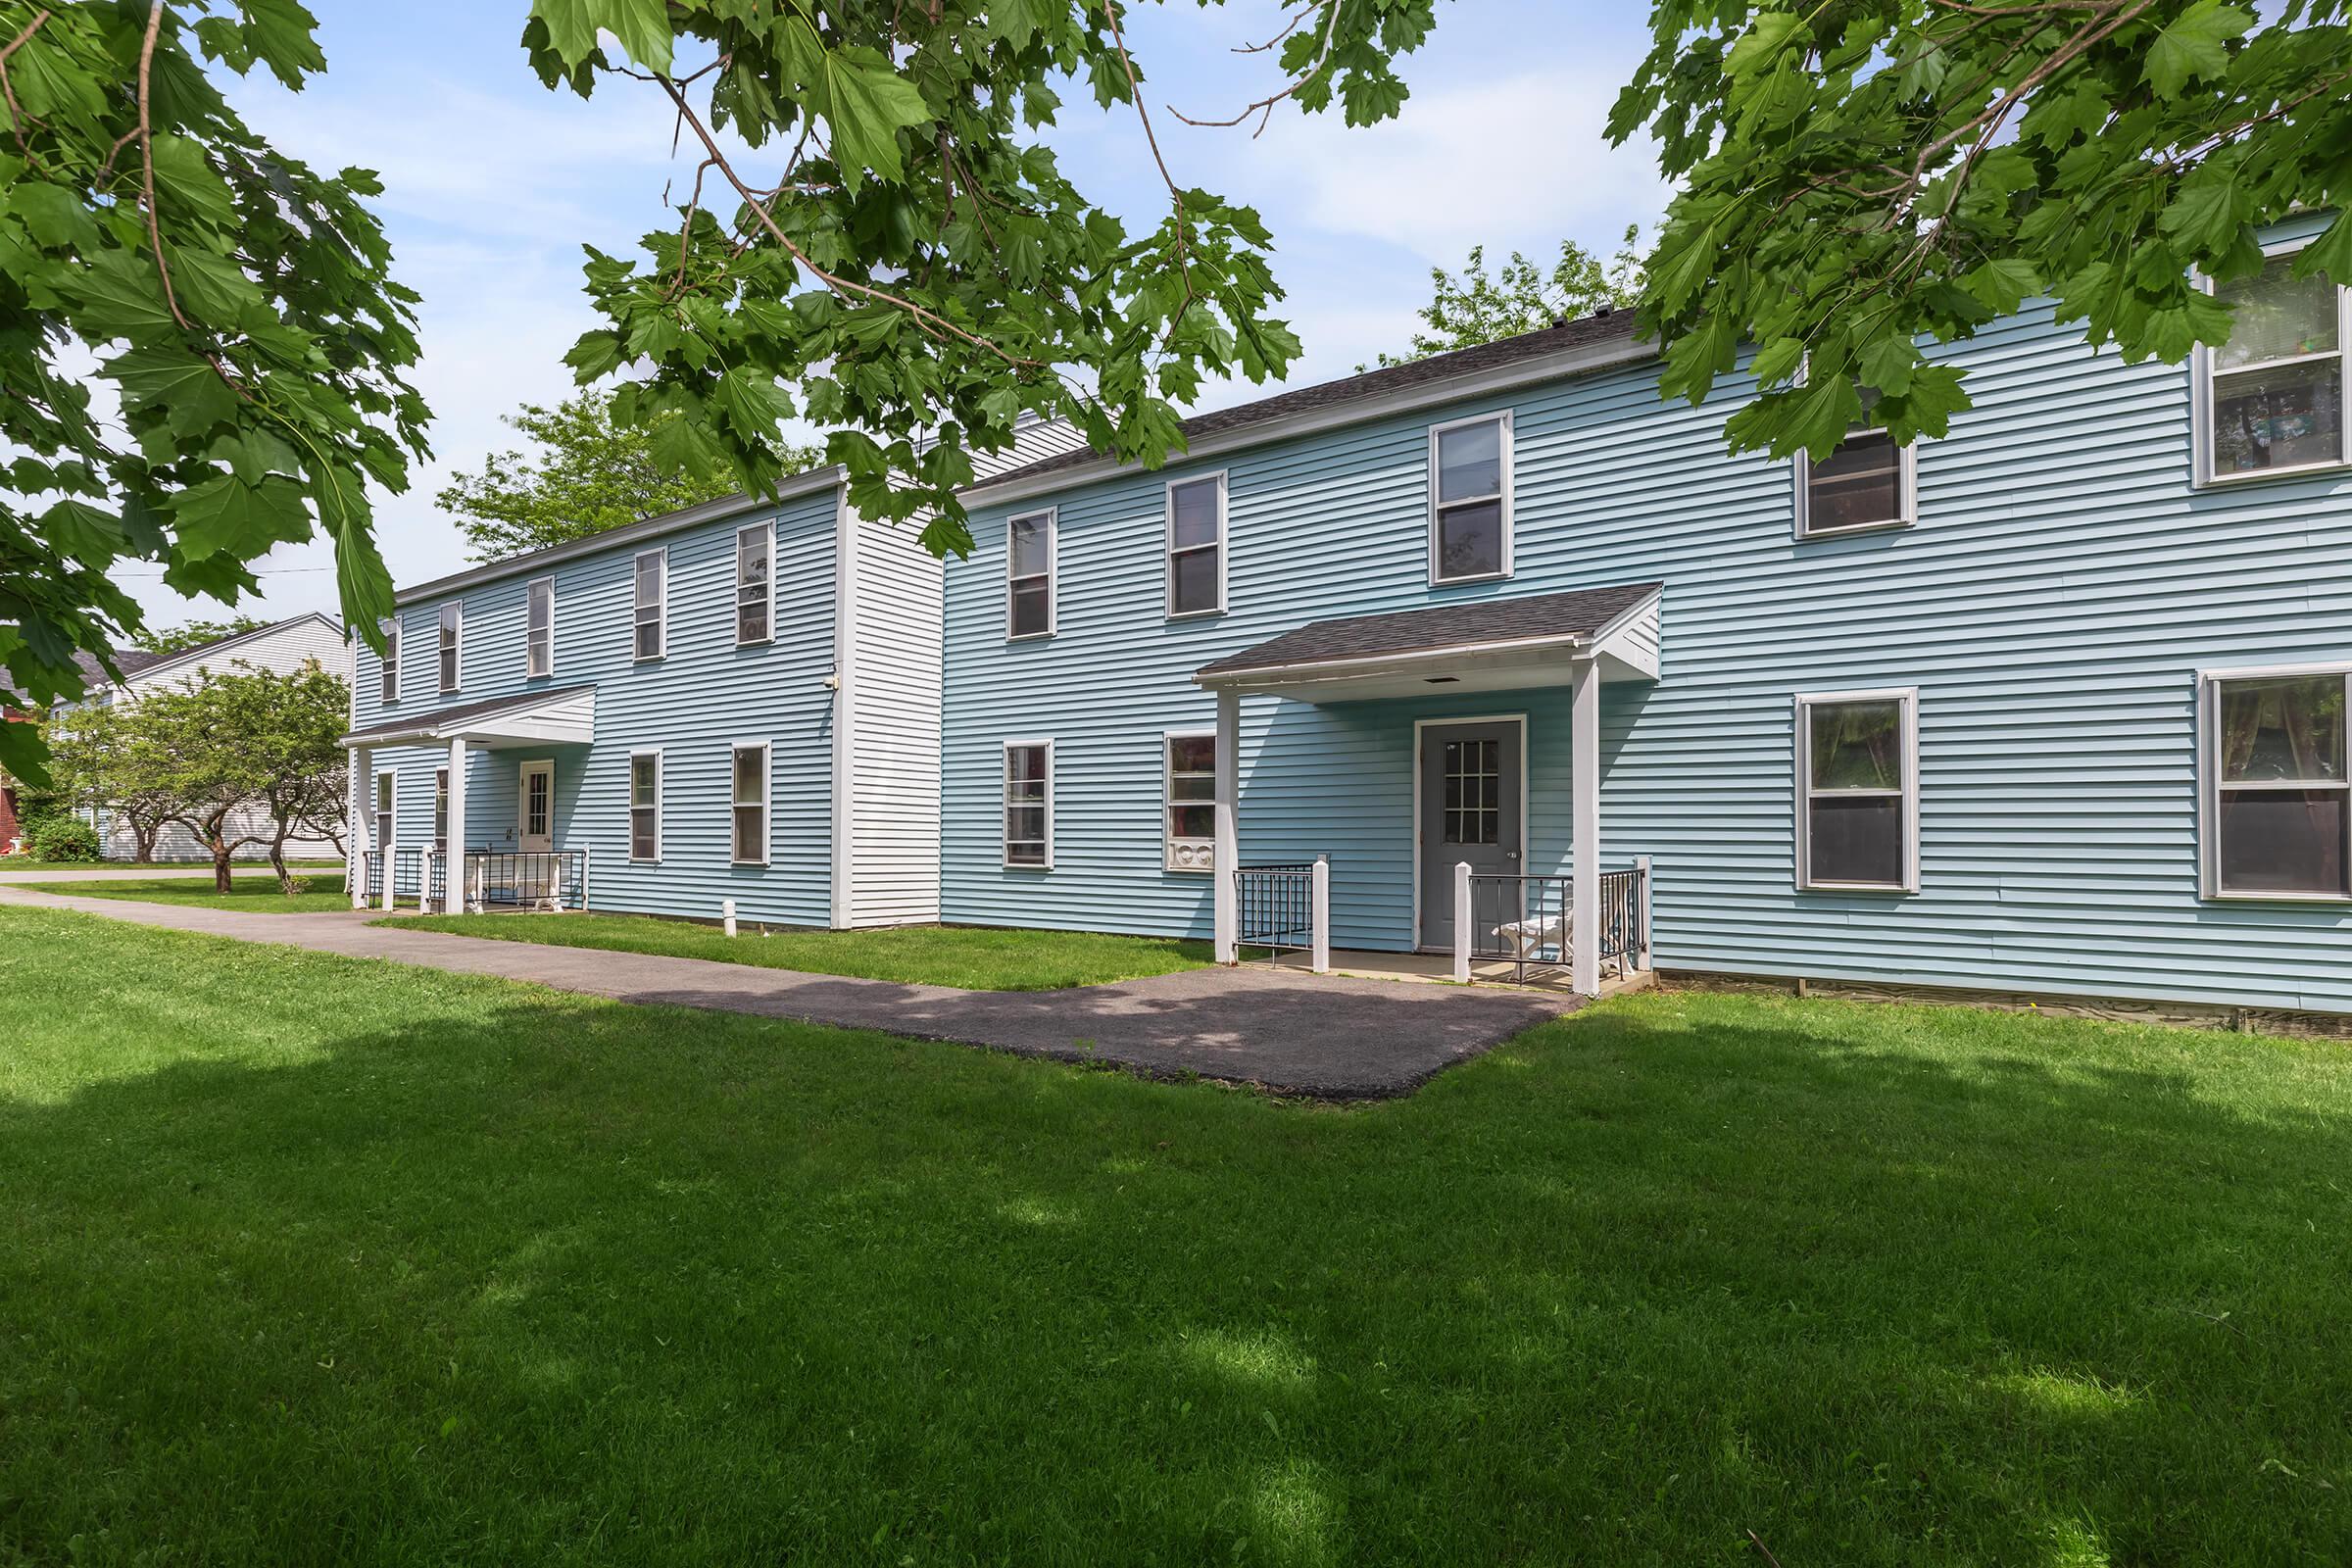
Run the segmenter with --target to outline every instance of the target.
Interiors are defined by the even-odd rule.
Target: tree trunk
[[[155,850],[161,827],[161,823],[135,815],[128,815],[127,819],[131,825],[134,841],[134,858],[141,863],[152,862],[155,858]]]
[[[284,849],[288,832],[281,820],[277,830],[270,840],[269,850],[269,861],[278,880],[281,893],[291,898],[297,891],[293,875],[285,862]]]

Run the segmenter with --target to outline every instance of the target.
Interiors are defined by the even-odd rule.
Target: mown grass
[[[396,917],[403,927],[549,945],[696,958],[895,982],[998,991],[1049,990],[1108,983],[1203,967],[1213,960],[1211,946],[1204,942],[1075,932],[919,925],[854,932],[741,924],[731,940],[720,928],[673,919],[612,914],[495,913],[476,915]]]
[[[296,872],[301,891],[290,895],[282,892],[274,874],[266,870],[259,873],[241,870],[233,879],[230,893],[218,894],[206,878],[139,878],[82,881],[37,885],[28,891],[74,897],[128,900],[166,905],[232,909],[247,912],[310,912],[350,908],[343,873],[339,869],[331,873]]]
[[[120,861],[64,861],[44,860],[26,857],[0,857],[0,883],[19,873],[65,870],[79,871],[159,871],[209,872],[209,862],[189,861],[158,862]],[[299,869],[322,867],[342,871],[341,860],[293,860],[288,862],[290,868]],[[238,872],[269,869],[266,862],[236,861]]]
[[[2352,1273],[2352,1054],[2337,1046],[1931,1008],[1675,994],[1612,1002],[1448,1072],[1411,1100],[1342,1111],[894,1039],[659,1008],[10,907],[0,923],[0,1561],[865,1563],[1760,1563],[1749,1530],[1785,1564],[2340,1563],[2352,1555],[2352,1370],[2344,1289]]]

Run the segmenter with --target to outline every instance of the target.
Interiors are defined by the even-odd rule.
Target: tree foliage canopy
[[[1459,274],[1432,268],[1433,300],[1416,313],[1424,327],[1412,336],[1406,353],[1379,356],[1380,366],[1398,365],[1541,329],[1557,319],[1585,317],[1599,309],[1632,309],[1640,303],[1642,274],[1638,226],[1627,228],[1616,254],[1607,260],[1573,240],[1561,240],[1558,258],[1547,270],[1515,250],[1497,270],[1490,274],[1483,246],[1473,247]]]
[[[248,614],[238,614],[222,619],[196,618],[169,627],[143,630],[132,639],[130,646],[149,654],[170,655],[224,638],[262,629],[271,623],[265,618]]]
[[[971,452],[1006,449],[1021,412],[1069,417],[1097,447],[1155,466],[1179,443],[1178,411],[1211,375],[1279,376],[1299,351],[1296,334],[1269,313],[1282,295],[1270,266],[1271,236],[1255,212],[1179,180],[1163,157],[1116,0],[851,0],[831,6],[707,0],[534,0],[522,40],[543,79],[586,93],[624,89],[658,94],[697,161],[673,227],[647,236],[634,259],[590,252],[588,293],[608,323],[580,339],[569,359],[584,382],[629,368],[613,403],[616,420],[652,425],[657,459],[700,472],[730,466],[754,491],[774,481],[779,422],[798,414],[829,429],[827,459],[847,466],[851,501],[868,517],[904,519],[928,510],[925,542],[944,553],[970,542],[956,489],[972,478]],[[1352,125],[1394,116],[1406,94],[1392,62],[1427,36],[1435,0],[1309,0],[1256,55],[1275,60],[1283,79],[1237,115],[1195,104],[1192,123],[1260,122],[1284,102],[1316,112],[1336,103]],[[1168,193],[1165,216],[1141,233],[1074,187],[1040,134],[1062,111],[1056,87],[1075,80],[1103,108],[1132,104]]]
[[[390,582],[371,536],[367,484],[404,489],[410,458],[422,455],[425,410],[404,375],[416,357],[411,293],[388,279],[388,246],[363,200],[380,189],[364,170],[323,176],[256,136],[219,91],[215,75],[267,71],[292,89],[323,68],[310,14],[294,0],[192,0],[45,5],[0,0],[0,448],[10,454],[0,494],[0,700],[34,710],[83,689],[74,650],[98,654],[141,628],[139,608],[108,576],[125,559],[159,563],[168,586],[229,603],[259,588],[248,564],[274,546],[324,530],[334,538],[344,608],[364,627],[390,605]],[[0,759],[39,771],[31,726],[0,725]]]
[[[675,413],[656,416],[651,426],[615,424],[607,394],[585,390],[552,408],[526,404],[504,421],[538,448],[536,456],[514,451],[490,454],[478,473],[460,473],[436,495],[436,505],[455,518],[474,560],[494,560],[599,533],[623,524],[734,493],[738,488],[731,471],[705,473],[663,466],[655,455],[662,426],[682,416]],[[787,473],[817,466],[822,457],[817,448],[789,445],[776,453],[778,468]]]
[[[2226,341],[2230,314],[2191,274],[2230,281],[2260,270],[2256,225],[2302,206],[2352,209],[2352,43],[2345,0],[2289,0],[2267,14],[2222,0],[1655,0],[1652,50],[1615,106],[1609,133],[1620,141],[1644,127],[1660,144],[1664,172],[1683,181],[1650,260],[1642,320],[1666,346],[1665,392],[1698,401],[1750,342],[1763,394],[1726,423],[1734,447],[1825,456],[1848,429],[1867,420],[1906,438],[1940,435],[1967,399],[1959,369],[1932,363],[1925,343],[1959,341],[2031,296],[2054,296],[2059,316],[2132,359],[2183,360],[2195,344]],[[2352,218],[2339,216],[2295,267],[2352,281]]]

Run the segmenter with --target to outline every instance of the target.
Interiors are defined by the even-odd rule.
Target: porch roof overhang
[[[588,744],[594,740],[595,686],[578,685],[532,691],[401,716],[342,736],[345,748],[357,749],[464,740],[487,749],[551,744]]]
[[[1520,689],[1567,684],[1577,663],[1592,662],[1604,681],[1658,679],[1662,584],[1645,582],[1569,592],[1484,600],[1413,611],[1315,621],[1210,663],[1194,673],[1194,682],[1206,689],[1277,694],[1315,704]]]

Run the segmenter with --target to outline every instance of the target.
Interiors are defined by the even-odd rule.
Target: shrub
[[[95,862],[101,858],[100,839],[95,829],[87,822],[70,815],[50,815],[33,819],[24,824],[24,836],[33,858],[44,860]]]

